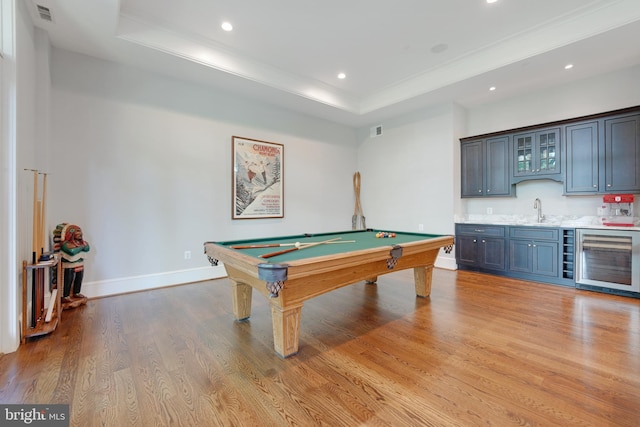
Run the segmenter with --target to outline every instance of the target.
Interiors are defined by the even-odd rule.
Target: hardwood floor
[[[274,353],[268,300],[254,293],[252,318],[245,322],[234,322],[228,281],[224,279],[88,301],[87,306],[64,312],[61,327],[49,337],[34,339],[0,359],[0,403],[70,403],[72,426],[280,426],[284,425],[373,426],[427,425],[432,426],[640,426],[640,300],[477,274],[435,269],[432,293],[429,299],[415,298],[412,271],[396,272],[379,278],[378,285],[356,284],[308,301],[303,308],[300,353],[283,361]]]

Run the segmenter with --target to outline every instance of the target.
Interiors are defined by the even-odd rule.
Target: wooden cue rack
[[[53,332],[61,322],[62,307],[63,279],[62,263],[59,255],[55,255],[51,259],[33,264],[23,261],[22,292],[22,314],[21,341],[23,345],[27,338],[49,334]],[[33,275],[36,288],[36,297],[32,299],[32,310],[35,310],[35,324],[32,323],[32,318],[27,311],[28,287],[27,275]],[[54,270],[57,278],[56,285],[56,289],[52,291],[52,296],[49,302],[49,307],[44,307],[44,299],[47,271],[52,275]]]

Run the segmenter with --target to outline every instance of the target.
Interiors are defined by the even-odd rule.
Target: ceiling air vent
[[[375,126],[370,129],[370,136],[373,137],[381,136],[383,133],[383,129],[382,125],[377,125],[379,126]]]
[[[49,8],[46,7],[41,5],[36,5],[38,13],[41,19],[50,22],[52,22],[52,16]]]

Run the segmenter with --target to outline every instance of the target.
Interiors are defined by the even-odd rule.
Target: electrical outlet
[[[424,231],[424,226],[423,224],[419,224],[418,226],[418,230],[420,231]]]
[[[489,215],[493,214],[493,209],[492,207],[488,207],[486,210],[487,214]]]
[[[184,251],[184,259],[186,260],[191,259],[191,251]]]

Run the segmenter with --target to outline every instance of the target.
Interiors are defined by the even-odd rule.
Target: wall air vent
[[[46,7],[41,5],[36,5],[38,13],[38,14],[42,20],[50,22],[53,22],[51,13],[49,8]]]
[[[375,126],[370,129],[370,136],[373,137],[381,136],[383,133],[383,129],[382,125],[377,125],[379,126]]]

